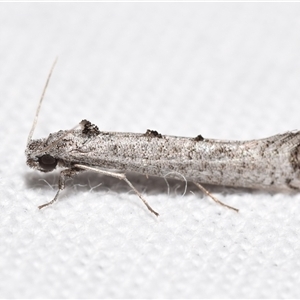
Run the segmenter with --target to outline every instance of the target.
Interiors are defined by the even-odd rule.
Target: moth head
[[[26,151],[27,161],[27,165],[32,168],[38,170],[42,172],[49,172],[53,171],[56,167],[58,162],[57,157],[56,159],[53,155],[38,150],[42,150],[43,146],[46,143],[42,140],[32,140],[28,145]]]

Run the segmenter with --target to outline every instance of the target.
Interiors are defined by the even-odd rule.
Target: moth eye
[[[42,156],[38,159],[40,166],[45,170],[50,170],[48,171],[54,170],[57,164],[57,158],[56,160],[53,156],[46,154]]]

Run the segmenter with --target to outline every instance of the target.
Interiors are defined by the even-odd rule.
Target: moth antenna
[[[49,83],[53,70],[56,64],[58,58],[56,58],[51,68],[45,85],[39,102],[38,106],[33,123],[32,127],[29,134],[27,143],[29,143],[31,140],[36,126],[40,110],[44,97],[45,93]]]

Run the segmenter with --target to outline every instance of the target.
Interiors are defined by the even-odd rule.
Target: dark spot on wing
[[[100,134],[100,132],[97,126],[91,123],[90,121],[86,120],[82,120],[80,123],[80,124],[83,128],[81,132],[89,137],[91,137],[96,136]]]
[[[146,134],[145,132],[144,136],[149,137],[158,138],[162,138],[162,135],[156,131],[155,130],[151,130],[147,129]]]
[[[203,141],[204,139],[202,135],[199,135],[195,137],[194,140],[198,142],[199,141]]]

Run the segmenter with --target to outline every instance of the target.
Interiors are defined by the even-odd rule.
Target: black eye
[[[41,167],[45,170],[49,171],[54,170],[57,164],[57,160],[53,157],[50,155],[46,154],[42,156],[38,159],[38,160]]]

